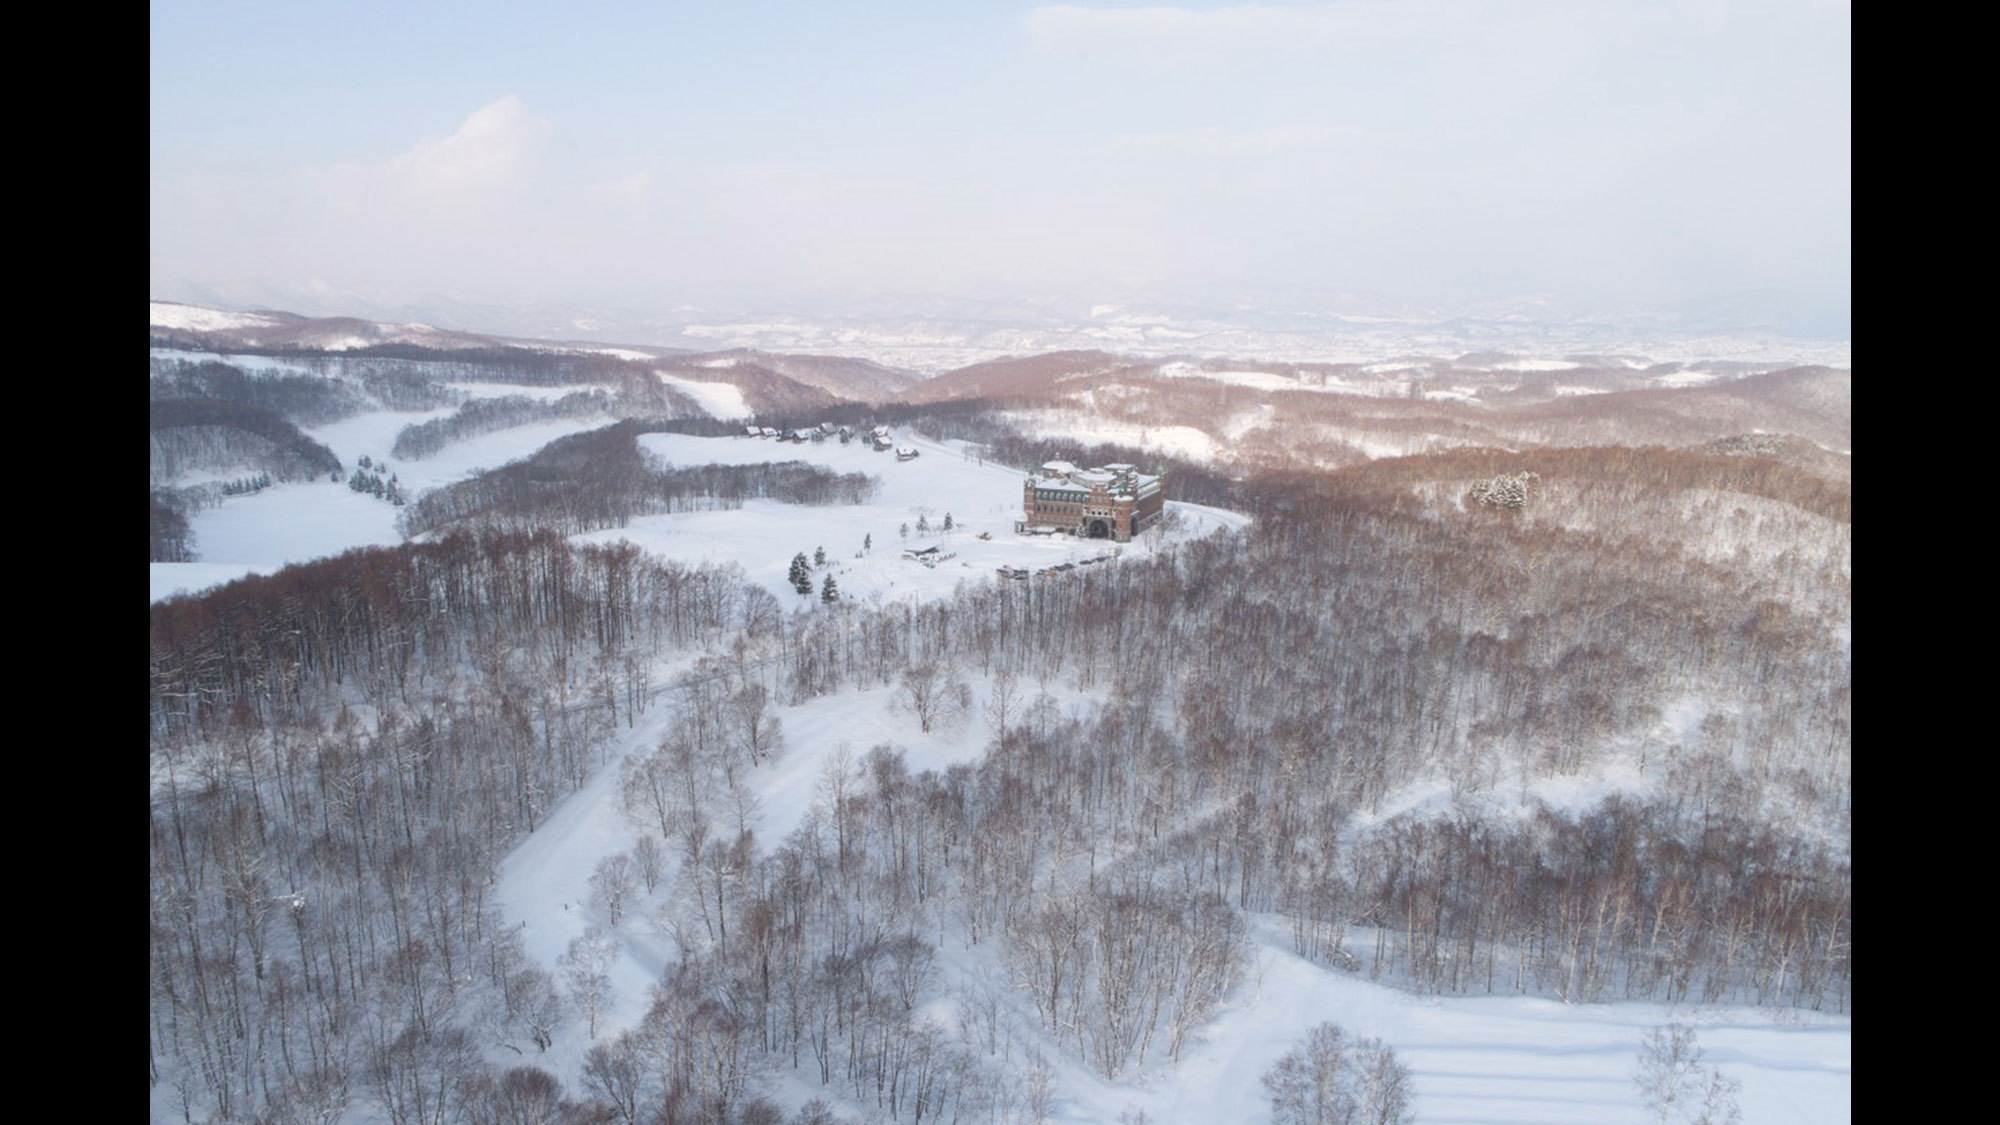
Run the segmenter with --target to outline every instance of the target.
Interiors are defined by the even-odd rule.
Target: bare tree
[[[1022,689],[1013,673],[1003,668],[991,679],[991,689],[984,711],[989,735],[1005,744],[1008,725],[1021,701]]]
[[[754,767],[774,758],[783,751],[782,722],[770,712],[768,705],[768,690],[761,684],[753,683],[728,698],[726,710],[735,728],[736,741]]]
[[[588,881],[593,905],[603,909],[613,927],[619,923],[636,888],[632,860],[628,855],[620,853],[602,857]]]
[[[956,677],[955,672],[946,662],[933,659],[916,664],[905,670],[900,679],[898,692],[893,697],[893,705],[916,717],[924,734],[950,725],[966,714],[971,704],[970,686]]]
[[[639,1125],[642,1106],[644,1102],[648,1071],[638,1038],[629,1030],[608,1041],[594,1044],[587,1053],[582,1072],[585,1089],[594,1097],[610,1105],[618,1120],[628,1125]]]
[[[467,1083],[466,1110],[472,1119],[497,1125],[562,1125],[566,1111],[563,1103],[561,1083],[554,1075],[535,1067],[522,1066],[511,1068],[496,1077],[489,1073],[479,1075]]]
[[[1400,1125],[1413,1120],[1413,1080],[1409,1069],[1399,1061],[1393,1050],[1377,1039],[1362,1039],[1355,1046],[1355,1070],[1359,1091],[1360,1125]]]
[[[541,1052],[552,1046],[554,1034],[564,1015],[562,1000],[550,975],[539,966],[531,965],[509,975],[503,993],[506,1014],[505,1027],[510,1036],[518,1036],[533,1042]]]
[[[1644,1035],[1633,1079],[1647,1108],[1661,1125],[1733,1125],[1741,1119],[1736,1097],[1741,1084],[1701,1064],[1702,1052],[1693,1027],[1675,1022],[1653,1028]]]
[[[586,1016],[589,1037],[594,1038],[596,1021],[609,1005],[612,996],[609,967],[616,950],[614,942],[598,927],[588,927],[582,935],[572,941],[564,955],[559,959],[572,1002]]]
[[[632,869],[643,883],[648,894],[654,891],[664,873],[665,854],[658,839],[649,834],[642,834],[636,838],[629,853],[632,861]]]
[[[1053,1111],[1057,1087],[1054,1074],[1043,1059],[1037,1057],[1034,1064],[1026,1074],[1024,1091],[1029,1122],[1040,1125],[1048,1121]]]
[[[1409,1073],[1386,1045],[1375,1039],[1351,1040],[1339,1026],[1328,1022],[1313,1028],[1303,1042],[1278,1060],[1262,1081],[1271,1104],[1273,1125],[1409,1125],[1414,1119]]]

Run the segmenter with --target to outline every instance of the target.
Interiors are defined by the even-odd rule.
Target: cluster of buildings
[[[1133,465],[1120,463],[1085,469],[1066,461],[1049,461],[1027,477],[1023,487],[1023,519],[1016,524],[1017,533],[1065,532],[1082,537],[1128,542],[1159,520],[1164,512],[1164,475],[1140,474]]]
[[[831,422],[801,429],[778,429],[753,425],[746,425],[746,437],[774,438],[781,442],[818,443],[835,436],[843,445],[851,442],[857,435],[850,427],[835,425]],[[894,450],[899,460],[913,460],[919,455],[914,447],[894,445],[888,425],[881,425],[862,435],[863,441],[879,452]]]
[[[1164,513],[1165,474],[1144,474],[1126,462],[1083,468],[1064,460],[1051,460],[1029,473],[1023,485],[1022,514],[1015,526],[1017,534],[1071,534],[1081,538],[1129,542],[1159,521]],[[828,423],[811,429],[782,431],[751,425],[746,427],[747,436],[818,442],[835,435],[843,444],[858,436],[879,452],[893,449],[899,460],[912,460],[920,454],[914,447],[895,445],[887,425],[860,432]]]

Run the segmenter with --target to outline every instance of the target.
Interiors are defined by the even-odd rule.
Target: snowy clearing
[[[251,574],[269,573],[270,567],[247,563],[157,563],[150,563],[150,601],[156,603],[183,594],[192,594],[231,582]]]
[[[1579,365],[1574,362],[1563,360],[1525,359],[1514,359],[1487,365],[1471,365],[1485,367],[1490,370],[1503,371],[1536,372],[1564,371],[1576,369]]]
[[[744,399],[741,389],[732,384],[692,380],[657,371],[655,373],[662,383],[686,394],[695,401],[698,406],[712,417],[725,420],[751,417],[752,413]]]
[[[999,566],[1046,567],[1116,552],[1122,556],[1144,555],[1161,541],[1245,526],[1249,518],[1236,513],[1170,502],[1166,508],[1179,531],[1144,535],[1130,543],[1015,534],[1025,471],[1017,467],[983,462],[963,449],[902,433],[894,441],[920,450],[917,460],[903,462],[860,443],[789,444],[750,438],[649,434],[640,437],[641,448],[661,463],[681,466],[801,461],[845,473],[861,472],[881,479],[880,493],[867,505],[803,506],[753,500],[737,510],[649,516],[635,518],[628,527],[590,533],[577,539],[589,542],[629,541],[650,553],[687,562],[735,563],[788,606],[817,604],[795,592],[786,580],[792,556],[825,548],[828,566],[814,570],[816,585],[831,573],[843,598],[852,601],[945,598],[962,582],[991,579]],[[937,546],[945,557],[932,566],[903,558],[903,549]],[[953,531],[941,531],[945,515],[953,516]]]
[[[1053,411],[1010,411],[1000,415],[1007,424],[1030,436],[1072,438],[1080,444],[1109,443],[1130,445],[1194,461],[1214,462],[1220,449],[1211,435],[1197,428],[1179,425],[1152,426],[1114,421],[1082,414]]]
[[[1157,370],[1161,378],[1202,379],[1269,392],[1293,391],[1385,397],[1401,396],[1407,390],[1401,381],[1382,379],[1361,381],[1347,380],[1315,372],[1304,375],[1288,375],[1254,371],[1220,371],[1210,370],[1188,363],[1166,363]]]
[[[276,484],[256,494],[229,498],[190,517],[197,563],[153,564],[152,601],[181,592],[193,593],[253,573],[263,573],[362,546],[392,546],[403,541],[396,528],[397,506],[350,489],[343,479],[337,482],[326,479]],[[534,423],[468,439],[424,460],[395,460],[388,457],[396,436],[405,425],[451,414],[449,408],[425,412],[373,412],[303,431],[335,452],[350,473],[362,455],[386,464],[409,496],[530,455],[557,438],[603,426],[603,419],[571,419]],[[228,479],[228,474],[196,474],[205,478]]]

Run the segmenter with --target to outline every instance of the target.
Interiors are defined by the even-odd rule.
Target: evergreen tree
[[[829,573],[826,577],[821,590],[821,601],[825,604],[832,604],[839,600],[840,594],[833,575]]]
[[[814,566],[822,566],[826,565],[826,556],[823,546],[817,547],[816,548],[813,558]]]
[[[953,530],[954,526],[953,516],[948,512],[944,516],[942,527],[943,532],[949,532]]]
[[[788,579],[796,591],[802,595],[810,595],[812,591],[812,582],[809,562],[802,551],[793,558]]]
[[[864,551],[868,551],[872,550],[872,534],[864,534]]]
[[[917,530],[920,536],[928,533],[930,529],[926,516],[920,513],[919,519],[917,523]]]
[[[902,538],[907,539],[908,537],[910,528],[907,521],[899,526],[899,531]]]

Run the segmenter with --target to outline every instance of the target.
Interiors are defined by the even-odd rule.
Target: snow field
[[[202,307],[168,302],[152,301],[150,311],[150,323],[152,327],[189,331],[217,331],[236,328],[259,327],[277,323],[273,318],[256,314],[230,312]]]
[[[640,447],[660,463],[681,466],[801,461],[843,473],[860,472],[882,480],[876,498],[863,505],[804,506],[752,500],[739,510],[642,516],[623,529],[608,529],[576,537],[587,542],[628,541],[655,555],[693,563],[736,564],[789,608],[817,605],[819,587],[831,573],[843,599],[868,603],[914,597],[927,600],[949,596],[960,582],[992,579],[999,566],[1043,567],[1092,558],[1116,548],[1121,557],[1139,557],[1154,549],[1153,534],[1123,544],[1064,536],[1016,535],[1024,468],[978,461],[962,447],[902,434],[893,440],[920,450],[919,458],[905,462],[856,442],[778,443],[767,438],[641,434]],[[1221,510],[1169,502],[1168,509],[1181,523],[1180,537],[1245,526],[1248,517]],[[828,566],[814,569],[814,594],[803,598],[786,581],[791,558],[825,548]],[[903,550],[935,546],[952,557],[929,567],[902,557]],[[955,520],[952,533],[940,531],[947,511]],[[916,531],[920,517],[932,527],[928,536]],[[872,537],[872,549],[858,559],[866,537]]]
[[[692,380],[656,371],[656,375],[662,383],[689,396],[698,406],[712,417],[719,419],[748,419],[752,414],[740,389],[732,384]]]
[[[408,425],[452,414],[451,408],[417,412],[370,412],[302,432],[331,449],[343,461],[343,479],[280,483],[255,494],[229,498],[190,517],[198,562],[151,564],[151,600],[158,601],[182,592],[192,593],[254,573],[263,573],[363,546],[393,546],[403,541],[395,522],[401,508],[347,488],[346,479],[362,456],[387,463],[407,496],[414,497],[427,490],[530,455],[557,438],[600,427],[609,419],[568,419],[540,422],[486,434],[450,445],[430,459],[402,460],[389,456],[397,434]],[[535,390],[499,384],[467,384],[463,389],[495,392],[487,397]],[[200,474],[209,479],[228,479],[231,474]]]
[[[1079,410],[1073,412],[1037,410],[1004,412],[1002,416],[1006,424],[1029,436],[1074,438],[1079,444],[1112,443],[1129,445],[1195,461],[1214,462],[1222,449],[1211,435],[1197,428],[1178,425],[1143,425],[1104,419]]]

